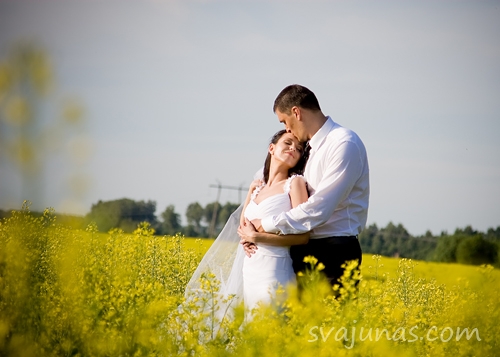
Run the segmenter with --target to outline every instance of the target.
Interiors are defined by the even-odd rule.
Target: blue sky
[[[81,0],[1,1],[0,6],[0,58],[4,58],[13,42],[33,38],[50,54],[57,75],[58,91],[77,96],[86,108],[86,137],[92,148],[89,160],[77,170],[88,178],[88,188],[78,202],[68,203],[69,194],[65,182],[75,163],[55,162],[46,172],[44,202],[34,202],[34,207],[53,206],[59,211],[86,213],[93,202],[122,198],[156,201],[158,215],[171,203],[182,216],[189,203],[198,201],[203,205],[216,199],[216,189],[208,187],[219,182],[231,186],[248,185],[254,172],[263,164],[269,138],[281,127],[271,108],[275,97],[287,84],[300,83],[316,93],[324,113],[360,134],[367,148],[371,173],[371,196],[368,222],[383,226],[390,222],[403,224],[414,236],[430,230],[435,234],[468,225],[483,231],[500,225],[500,5],[495,1],[182,1],[157,0],[141,1]],[[22,201],[12,164],[0,162],[0,209],[18,207]],[[221,201],[238,202],[237,191],[222,191]]]

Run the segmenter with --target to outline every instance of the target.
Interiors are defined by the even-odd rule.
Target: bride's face
[[[269,150],[274,159],[286,164],[290,168],[294,167],[298,162],[302,154],[303,150],[302,146],[292,133],[284,133],[281,137],[276,144],[271,144]]]

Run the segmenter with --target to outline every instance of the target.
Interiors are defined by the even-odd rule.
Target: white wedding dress
[[[245,307],[251,311],[259,302],[270,303],[276,295],[276,291],[279,284],[285,288],[287,284],[296,282],[288,247],[278,247],[260,244],[256,252],[250,259],[246,255],[237,233],[242,209],[242,204],[238,209],[232,213],[222,231],[206,253],[188,283],[185,290],[185,298],[189,301],[201,297],[215,297],[215,321],[210,322],[218,325],[220,320],[227,316],[232,316],[232,308],[236,307],[243,300]],[[289,194],[291,183],[295,176],[291,176],[284,185],[284,192],[267,198],[257,205],[254,200],[261,188],[257,188],[252,195],[252,199],[245,209],[245,216],[250,220],[278,214],[292,209]],[[207,274],[212,274],[219,283],[218,292],[208,291],[203,287],[202,280],[206,279]],[[210,303],[205,309],[210,312],[214,309]]]
[[[271,303],[276,296],[276,292],[279,286],[284,287],[291,283],[295,283],[295,274],[292,267],[292,261],[289,252],[289,247],[258,244],[258,248],[255,253],[250,257],[245,256],[243,263],[243,290],[245,307],[249,310],[256,308],[259,302],[266,304]],[[263,186],[256,188],[246,209],[244,215],[248,220],[260,219],[287,211],[292,208],[289,194],[291,182],[296,176],[291,176],[286,182],[284,188],[284,192],[266,198],[258,204],[254,201]]]

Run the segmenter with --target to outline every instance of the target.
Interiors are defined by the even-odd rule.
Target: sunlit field
[[[474,266],[450,263],[444,263],[421,261],[412,261],[412,271],[417,278],[431,279],[435,279],[438,284],[445,284],[452,288],[454,285],[471,284],[475,285],[480,283],[485,272],[490,275],[491,279],[498,284],[500,283],[500,271],[497,269],[479,268]],[[401,259],[397,258],[378,256],[371,254],[363,254],[362,271],[371,275],[377,274],[381,277],[385,276],[390,277],[396,276]],[[185,236],[184,243],[186,248],[193,249],[203,255],[215,240],[209,239],[189,238]]]
[[[184,237],[184,242],[185,248],[194,250],[198,253],[202,254],[203,255],[210,247],[214,241],[214,239],[206,239],[194,238]]]
[[[58,224],[57,219],[49,210],[40,218],[33,218],[26,209],[0,222],[0,355],[15,356],[230,356],[497,356],[500,349],[499,305],[500,275],[493,267],[422,262],[368,255],[364,255],[360,275],[349,265],[342,286],[334,289],[322,283],[319,266],[313,258],[309,260],[311,269],[302,276],[306,288],[299,297],[292,286],[287,289],[287,298],[279,299],[274,306],[263,306],[249,317],[240,306],[217,321],[210,309],[216,305],[218,283],[210,276],[203,277],[202,284],[205,289],[188,301],[184,301],[184,289],[203,254],[213,241],[188,238],[155,236],[147,224],[143,224],[131,235],[115,229],[103,235],[91,224],[84,230],[72,229]]]

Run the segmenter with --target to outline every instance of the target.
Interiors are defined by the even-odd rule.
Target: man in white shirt
[[[330,117],[323,115],[316,97],[312,91],[300,85],[290,85],[282,90],[275,101],[273,109],[281,123],[301,141],[309,141],[310,151],[305,170],[305,176],[310,197],[306,202],[287,212],[252,222],[258,232],[252,240],[256,243],[279,244],[280,235],[298,234],[310,232],[310,241],[305,245],[293,245],[290,251],[296,273],[305,269],[304,256],[312,255],[325,265],[324,272],[331,284],[336,284],[343,273],[342,263],[351,260],[357,260],[361,263],[362,253],[357,237],[366,224],[369,198],[369,171],[366,150],[360,138],[354,132],[335,123]],[[252,249],[246,249],[250,254]],[[290,239],[283,239],[289,243]]]

